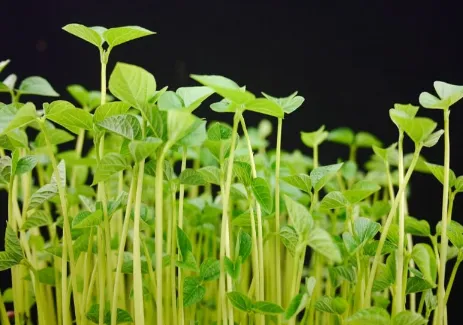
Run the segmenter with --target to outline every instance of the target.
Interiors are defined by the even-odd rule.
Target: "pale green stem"
[[[183,300],[183,277],[181,268],[178,268],[178,313],[179,325],[185,325],[184,313]],[[184,184],[180,184],[179,189],[179,196],[178,227],[183,230],[183,208],[184,204],[185,186]],[[186,147],[183,147],[181,167],[181,173],[186,169],[187,151]],[[180,251],[177,253],[180,254]]]
[[[97,238],[98,256],[97,254],[98,262],[98,287],[99,309],[99,325],[104,325],[105,299],[105,270],[106,268],[104,255],[103,230],[101,227],[98,227],[97,234]]]
[[[1,291],[0,293],[0,316],[1,324],[8,325],[10,325],[10,322],[7,313],[4,303],[3,297]]]
[[[449,181],[450,159],[450,145],[449,122],[449,117],[450,111],[447,107],[444,111],[444,170],[443,187],[442,210],[442,227],[440,251],[440,259],[438,277],[437,299],[438,301],[437,313],[435,315],[437,318],[437,324],[440,325],[444,323],[445,315],[445,290],[446,264],[448,244],[447,227],[449,221],[447,216],[449,199]]]
[[[282,118],[278,118],[277,137],[276,149],[275,184],[275,231],[277,235],[275,237],[275,258],[276,296],[276,303],[281,305],[282,301],[281,292],[282,292],[281,273],[281,251],[280,236],[278,235],[280,230],[280,188],[279,184],[280,174],[280,164],[282,132]],[[279,314],[277,320],[277,325],[281,324],[282,318]]]
[[[405,191],[402,191],[401,195],[398,197],[399,203],[399,236],[396,266],[396,294],[394,297],[394,305],[392,309],[392,315],[399,313],[404,309],[404,297],[402,294],[403,283],[404,261],[404,253],[405,231]],[[398,153],[398,158],[399,188],[404,181],[404,170],[403,147],[404,132],[401,130],[399,130]]]
[[[422,145],[420,144],[415,147],[415,151],[413,155],[413,158],[405,176],[404,182],[400,186],[395,198],[394,199],[389,213],[384,224],[383,228],[375,255],[371,268],[366,289],[365,302],[365,307],[369,307],[371,302],[371,297],[374,279],[375,279],[377,268],[382,255],[381,254],[388,232],[394,216],[398,207],[400,197],[405,190],[408,183],[418,160]]]
[[[140,232],[141,206],[143,187],[144,166],[145,162],[143,159],[139,164],[137,187],[134,210],[134,227],[133,250],[133,274],[134,306],[135,311],[134,314],[134,320],[136,325],[144,325],[144,307],[143,294],[142,273],[141,269]],[[159,272],[163,265],[157,264],[156,267],[156,271]],[[155,216],[159,218],[160,214]]]
[[[457,260],[454,265],[452,272],[447,285],[445,296],[445,304],[447,304],[450,293],[452,289],[457,272],[460,265],[463,260],[463,254],[459,254]]]

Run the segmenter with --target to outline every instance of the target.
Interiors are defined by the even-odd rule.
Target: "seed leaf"
[[[149,137],[144,140],[133,140],[129,145],[129,150],[131,154],[133,159],[137,162],[139,162],[151,156],[162,143],[162,140],[158,138]]]
[[[59,95],[52,87],[47,80],[41,77],[37,76],[33,76],[25,79],[20,84],[18,92],[22,94],[36,95],[54,97],[58,97]]]
[[[247,313],[251,311],[252,311],[253,305],[252,301],[245,295],[236,291],[232,291],[227,293],[227,296],[230,301],[234,307],[238,309]]]
[[[284,114],[284,112],[282,108],[277,104],[272,101],[265,98],[256,98],[246,104],[246,109],[252,111],[259,113],[276,117],[281,118],[283,118]]]
[[[419,117],[411,118],[403,116],[403,114],[399,114],[393,110],[390,114],[394,122],[398,125],[400,129],[404,130],[407,135],[417,144],[420,143],[425,142],[428,138],[433,132],[437,125],[437,123],[432,120],[428,118]]]
[[[220,275],[220,263],[217,259],[209,258],[207,259],[201,263],[200,270],[200,276],[203,281],[210,281],[218,279]]]
[[[284,313],[284,309],[279,305],[271,302],[263,301],[258,301],[253,304],[252,309],[254,312],[262,314],[271,315],[275,315],[279,314]]]
[[[119,99],[139,109],[143,109],[150,99],[154,94],[156,90],[156,82],[154,76],[144,69],[137,66],[119,62],[116,65],[110,77],[109,84],[109,88],[112,94]]]
[[[144,28],[137,26],[126,26],[113,28],[108,29],[103,32],[103,37],[106,42],[112,47],[128,42],[132,40],[150,35],[155,34],[155,33]]]
[[[434,176],[441,184],[444,184],[444,166],[425,162],[425,164],[429,170]],[[456,180],[456,176],[454,172],[451,170],[449,170],[449,186],[451,187],[455,184]]]
[[[74,24],[76,23],[72,24],[69,24],[63,27],[63,30],[92,44],[99,48],[100,48],[103,42],[103,40],[99,33],[93,29],[80,24]]]
[[[297,188],[307,193],[311,193],[312,183],[311,185],[311,180],[309,176],[305,174],[299,174],[297,175],[289,176],[281,178],[284,180],[284,181]]]
[[[32,213],[32,215],[27,218],[22,227],[22,230],[28,230],[33,228],[45,226],[53,224],[50,215],[44,211],[40,210],[37,210]]]
[[[93,121],[97,124],[107,118],[112,116],[119,115],[124,115],[129,110],[130,106],[130,104],[123,102],[118,101],[114,102],[106,103],[102,105],[97,107],[97,109],[96,109],[93,117]]]
[[[425,280],[430,283],[435,283],[437,274],[437,270],[436,259],[433,249],[428,244],[421,243],[414,245],[411,256],[422,273]]]
[[[378,139],[373,135],[367,132],[360,132],[356,134],[355,139],[355,144],[357,147],[370,148],[374,145],[379,147],[383,145],[382,144],[380,140]]]
[[[285,312],[285,319],[288,320],[300,313],[305,307],[307,305],[307,301],[309,297],[308,294],[304,293],[300,293],[293,297],[288,306]]]
[[[428,321],[420,314],[410,311],[405,310],[395,315],[392,319],[392,325],[423,325],[428,323]]]
[[[325,132],[325,127],[323,124],[318,130],[311,132],[301,132],[301,139],[304,144],[309,147],[313,148],[320,145],[320,144],[326,140],[329,134],[326,130]]]
[[[435,132],[434,132],[430,135],[428,137],[424,142],[423,145],[426,147],[432,147],[436,145],[440,138],[444,133],[444,130],[441,129]]]
[[[125,160],[121,155],[114,153],[108,153],[102,158],[97,167],[92,185],[108,180],[111,176],[119,172],[128,168],[129,166]]]
[[[332,177],[334,177],[341,167],[342,167],[343,163],[337,163],[339,164],[328,165],[316,168],[311,171],[310,176],[312,183],[312,185],[315,191],[320,191]]]
[[[463,86],[459,86],[440,81],[434,81],[434,87],[436,91],[440,98],[438,98],[430,93],[424,92],[420,94],[419,99],[420,105],[427,108],[434,109],[444,109],[448,108],[458,101],[463,97]]]
[[[385,325],[390,325],[390,316],[386,310],[378,307],[372,307],[370,308],[362,309],[358,311],[346,319],[346,324],[351,325],[362,325],[366,324]]]
[[[309,232],[307,240],[307,245],[309,246],[317,252],[326,257],[331,261],[340,263],[342,261],[341,254],[339,248],[334,241],[330,234],[325,230],[321,228],[315,228]]]
[[[128,114],[123,115],[114,115],[106,118],[97,124],[99,126],[106,130],[121,136],[129,140],[140,140],[142,136],[142,132],[139,120],[134,115]]]
[[[268,214],[272,213],[273,205],[273,201],[269,186],[266,180],[260,177],[259,177],[252,179],[251,187],[255,197],[258,202],[264,211]]]
[[[295,92],[288,96],[289,97],[277,98],[273,97],[263,92],[262,93],[263,96],[270,100],[271,100],[276,103],[282,108],[285,113],[289,114],[291,113],[300,107],[303,103],[305,99],[301,96],[297,96],[298,92],[296,90]]]
[[[177,89],[176,93],[182,100],[184,109],[190,112],[192,112],[201,105],[202,102],[215,92],[211,88],[202,86],[193,86],[191,87],[182,87]]]
[[[199,278],[195,277],[186,277],[184,280],[184,294],[183,292],[184,300],[184,306],[186,307],[194,304],[197,303],[202,300],[205,294],[206,290],[204,286],[202,284]]]
[[[354,133],[351,128],[344,127],[340,127],[329,132],[327,139],[329,141],[341,144],[348,145],[348,146],[354,143],[355,134]]]

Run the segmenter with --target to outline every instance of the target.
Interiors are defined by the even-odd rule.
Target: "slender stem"
[[[460,253],[456,261],[452,270],[452,272],[448,282],[445,294],[445,304],[447,304],[449,296],[453,286],[454,282],[459,266],[463,260],[463,255],[461,254]]]
[[[396,294],[394,298],[394,305],[392,311],[392,316],[400,312],[404,309],[404,298],[402,294],[403,283],[404,261],[404,253],[405,231],[405,191],[402,191],[401,195],[398,197],[399,203],[399,236],[396,266]],[[404,132],[401,130],[399,130],[398,153],[398,165],[399,183],[399,187],[404,181],[404,170],[403,147]]]
[[[144,324],[144,305],[143,296],[142,273],[141,269],[140,232],[141,206],[141,201],[143,189],[144,163],[143,159],[139,164],[137,187],[134,210],[134,227],[133,250],[133,274],[134,306],[134,318],[135,324]],[[156,270],[161,269],[160,268],[158,263]]]
[[[413,155],[413,158],[405,176],[404,181],[400,186],[395,198],[394,199],[389,213],[386,219],[386,221],[383,227],[378,245],[373,262],[371,267],[367,285],[365,295],[365,307],[369,307],[371,302],[371,297],[373,285],[378,265],[381,258],[381,253],[391,224],[399,203],[399,199],[403,192],[404,192],[413,172],[419,157],[419,155],[422,147],[421,143],[415,147],[415,151]]]
[[[178,268],[178,301],[179,299],[178,308],[178,313],[179,325],[185,325],[184,313],[183,300],[183,277],[181,268]],[[179,190],[178,225],[179,229],[183,229],[183,212],[185,189],[185,185],[180,183]],[[187,148],[183,146],[182,156],[181,169],[182,173],[186,168],[187,152]],[[177,253],[180,254],[180,251]]]
[[[177,305],[176,288],[176,267],[175,263],[177,254],[176,255],[177,249],[177,212],[175,208],[176,198],[176,191],[173,189],[171,197],[172,202],[171,207],[172,216],[171,225],[171,259],[170,271],[171,281],[171,291],[172,323],[173,325],[177,325],[178,323]]]
[[[447,227],[449,221],[447,216],[449,199],[449,181],[450,159],[450,145],[449,122],[449,117],[450,111],[447,107],[444,111],[444,170],[443,187],[442,210],[442,227],[440,251],[440,259],[438,277],[437,299],[438,301],[437,313],[435,315],[437,318],[437,323],[440,325],[444,323],[445,315],[445,276],[448,244]]]
[[[4,303],[3,297],[1,291],[0,294],[0,316],[1,324],[10,325],[10,322],[7,313]]]
[[[99,292],[98,290],[99,306],[99,325],[104,325],[105,300],[105,273],[104,275],[105,269],[104,247],[103,238],[103,230],[98,226],[97,235],[98,259],[98,286]]]
[[[280,174],[280,164],[282,132],[282,119],[278,118],[276,153],[275,180],[275,233],[277,234],[275,237],[275,260],[276,294],[276,303],[281,305],[282,300],[281,293],[282,289],[281,276],[281,251],[280,236],[278,235],[280,230],[280,186],[279,182]],[[281,324],[282,319],[280,314],[277,319],[277,325]]]

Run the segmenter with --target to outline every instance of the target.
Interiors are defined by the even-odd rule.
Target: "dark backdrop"
[[[99,56],[94,47],[62,31],[61,27],[72,22],[110,27],[125,25],[139,25],[159,33],[117,48],[112,52],[108,75],[117,60],[139,65],[154,73],[159,86],[168,85],[172,88],[194,84],[188,74],[221,74],[247,86],[254,94],[263,91],[276,96],[285,96],[297,89],[306,99],[305,104],[294,114],[286,118],[283,144],[286,149],[299,148],[309,153],[300,141],[299,132],[314,130],[324,123],[328,129],[341,126],[373,132],[387,144],[396,141],[397,131],[388,118],[388,110],[395,103],[417,103],[420,91],[431,91],[434,79],[463,85],[461,33],[463,26],[460,1],[373,1],[301,1],[269,0],[260,3],[249,1],[118,1],[71,1],[2,1],[0,16],[0,59],[10,58],[12,62],[3,74],[15,72],[20,79],[32,75],[43,75],[66,99],[65,86],[72,83],[80,83],[91,89],[99,88]],[[440,217],[441,185],[430,176],[416,175],[412,180],[411,214],[435,223]],[[452,157],[451,166],[457,175],[463,174],[462,138],[463,104],[459,103],[453,109],[451,120]],[[342,154],[337,146],[324,145],[321,149],[322,163],[331,163]],[[443,143],[424,151],[425,158],[437,163],[442,163]],[[452,316],[458,312],[459,291],[463,288],[463,281],[458,279],[449,305]],[[0,195],[1,210],[0,233],[4,232],[7,205],[6,193]],[[441,112],[424,110],[420,113],[442,121]],[[463,206],[457,201],[453,217],[459,221]],[[216,118],[204,107],[197,114],[202,117]],[[249,113],[251,124],[256,124],[258,117]],[[3,277],[1,281],[3,288],[7,280]]]

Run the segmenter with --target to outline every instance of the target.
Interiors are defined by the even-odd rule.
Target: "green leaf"
[[[113,153],[108,153],[101,159],[96,169],[94,176],[93,185],[107,180],[113,175],[125,169],[130,168],[123,156],[119,154]]]
[[[300,313],[305,307],[307,305],[308,295],[309,294],[304,293],[300,293],[293,297],[288,306],[285,312],[285,319],[288,320]]]
[[[444,166],[425,162],[426,165],[429,170],[434,176],[441,184],[444,184],[444,176],[445,170]],[[449,170],[449,187],[451,187],[455,184],[456,178],[456,177],[455,173],[451,170]]]
[[[362,147],[365,148],[370,148],[374,145],[375,146],[381,147],[382,145],[381,141],[380,141],[373,135],[367,132],[360,132],[356,134],[355,139],[355,145],[360,148]]]
[[[69,24],[63,27],[63,30],[92,44],[99,48],[101,48],[101,46],[103,42],[103,40],[99,33],[93,29],[85,26],[83,25],[72,23],[74,24]]]
[[[36,119],[36,109],[33,103],[28,102],[21,107],[15,114],[13,118],[9,118],[7,123],[0,123],[6,125],[2,132],[3,135],[9,132],[26,126],[32,122]],[[0,112],[0,113],[4,114],[5,109]]]
[[[47,128],[46,131],[47,136],[49,141],[51,145],[58,145],[72,141],[75,137],[71,134],[64,130],[60,129],[51,128]],[[38,148],[42,147],[46,147],[47,143],[46,144],[45,136],[44,132],[40,132],[36,138],[35,140],[35,144]]]
[[[24,254],[18,237],[16,231],[14,231],[12,227],[8,224],[6,228],[5,235],[5,239],[4,237],[5,242],[4,246],[7,253],[11,254],[11,255],[18,263],[24,258]]]
[[[144,28],[137,26],[126,26],[113,28],[108,29],[103,32],[103,37],[106,42],[112,47],[128,42],[135,39],[155,34],[155,33]]]
[[[218,167],[212,166],[207,166],[197,170],[198,173],[200,173],[204,180],[208,183],[219,185],[220,185],[220,170]]]
[[[450,241],[453,245],[459,249],[463,248],[463,234],[459,231],[449,225],[447,233]]]
[[[84,110],[75,108],[71,103],[61,100],[51,102],[48,107],[45,111],[46,113],[45,115],[47,119],[52,121],[60,125],[74,133],[77,134],[79,133],[81,129],[88,130],[93,130],[93,116],[88,112]]]
[[[240,275],[241,262],[241,258],[239,256],[237,259],[236,263],[232,263],[234,262],[229,258],[225,256],[224,264],[227,274],[229,274],[234,280],[238,280]]]
[[[19,175],[32,171],[33,169],[37,164],[37,157],[33,156],[23,156],[25,157],[20,158],[17,164],[15,172],[16,175]]]
[[[211,88],[202,86],[194,86],[192,87],[182,87],[177,89],[176,93],[183,101],[184,109],[190,112],[192,112],[201,105],[202,102],[215,92]]]
[[[127,113],[130,107],[130,104],[123,102],[118,101],[114,102],[106,103],[102,105],[97,107],[94,113],[93,120],[96,124],[97,124],[107,118],[112,116],[119,115],[123,115]]]
[[[6,60],[0,61],[0,72],[2,72],[6,66],[10,63],[10,60],[8,59]]]
[[[217,259],[209,258],[207,259],[201,263],[200,270],[200,276],[203,281],[211,281],[216,280],[219,278],[220,274],[220,263]]]
[[[297,175],[296,175],[284,177],[281,179],[283,180],[289,184],[307,193],[311,193],[312,183],[311,185],[311,180],[309,176],[305,174],[299,174]]]
[[[436,145],[440,138],[444,133],[444,130],[441,129],[429,135],[427,139],[424,141],[423,146],[428,147],[432,147]]]
[[[395,315],[392,319],[392,325],[423,325],[428,323],[428,322],[422,315],[415,312],[405,310]]]
[[[25,231],[33,228],[51,225],[52,224],[52,220],[49,214],[44,211],[40,210],[36,210],[29,216],[23,224],[22,226],[22,230]]]
[[[430,119],[421,117],[410,118],[400,113],[391,110],[390,112],[391,118],[394,122],[400,129],[404,130],[407,135],[417,144],[426,141],[433,132],[437,125],[437,123]]]
[[[329,268],[330,273],[336,277],[340,277],[348,281],[353,283],[356,279],[356,275],[355,268],[351,265],[343,266],[342,264],[341,266],[337,266]]]
[[[137,140],[133,140],[129,145],[129,150],[133,158],[137,163],[151,156],[162,143],[162,140],[158,138],[148,137],[146,139],[141,141]]]
[[[420,93],[419,99],[420,105],[426,108],[435,109],[444,109],[448,108],[458,101],[463,97],[463,86],[459,86],[440,81],[434,81],[434,87],[436,91],[440,98],[438,98],[431,94],[426,92]]]
[[[284,245],[288,250],[292,256],[294,256],[298,246],[300,239],[298,234],[295,228],[291,226],[286,225],[281,227],[279,234],[281,240]]]
[[[39,282],[47,285],[54,286],[55,284],[55,269],[52,267],[45,267],[45,268],[38,270],[37,273]]]
[[[329,134],[327,138],[327,140],[333,142],[350,146],[354,143],[354,142],[355,135],[351,128],[345,127],[341,127],[333,130],[329,132]]]
[[[255,312],[260,314],[271,315],[277,315],[283,313],[284,313],[284,309],[279,305],[271,302],[263,301],[258,301],[253,304],[252,309]]]
[[[307,146],[312,148],[316,146],[318,146],[327,139],[327,138],[329,134],[326,130],[325,132],[325,127],[323,124],[318,130],[311,132],[301,132],[301,139],[303,143]]]
[[[385,161],[390,161],[390,157],[394,154],[395,148],[397,147],[397,143],[393,143],[393,144],[386,148],[381,148],[377,146],[372,146],[372,148],[375,154]]]
[[[251,93],[238,86],[235,82],[229,79],[222,76],[216,75],[193,75],[195,74],[189,76],[200,83],[214,90],[218,94],[223,97],[237,104],[242,105],[247,103],[255,99],[255,96]]]
[[[374,238],[381,228],[380,224],[369,219],[364,217],[359,217],[354,220],[354,230],[356,238],[359,244],[362,245],[366,243],[370,240]]]
[[[236,291],[232,291],[227,293],[227,296],[230,301],[234,307],[244,312],[248,313],[252,311],[253,305],[252,301],[245,295]]]
[[[370,308],[362,309],[358,311],[346,319],[346,325],[363,325],[367,324],[376,325],[390,325],[390,316],[386,310],[378,307],[372,307]]]
[[[419,277],[415,276],[416,277],[411,277],[407,279],[406,294],[414,293],[419,292],[425,291],[429,289],[434,289],[435,285]]]
[[[332,209],[343,208],[350,204],[349,202],[341,192],[337,191],[333,191],[329,193],[321,200],[320,204],[320,208],[323,209]]]
[[[414,245],[411,256],[422,273],[426,281],[430,283],[435,283],[437,274],[437,269],[436,258],[433,249],[428,244],[420,243]]]
[[[252,185],[253,179],[252,181],[251,170],[251,166],[249,163],[240,161],[234,161],[233,164],[233,175],[237,177],[239,182],[246,186]],[[228,165],[228,160],[227,160],[225,165]]]
[[[36,208],[45,202],[56,196],[58,193],[58,189],[56,184],[47,184],[42,187],[38,189],[35,193],[33,193],[30,199],[28,210],[32,210],[32,209]]]
[[[315,191],[320,191],[326,184],[330,179],[334,177],[341,167],[342,167],[343,163],[337,163],[339,164],[328,165],[316,168],[311,171],[310,176],[312,183],[312,185]]]
[[[290,198],[289,196],[285,195],[284,197],[285,203],[288,213],[289,218],[297,233],[303,237],[305,237],[305,235],[313,226],[313,219],[306,207]]]
[[[270,191],[270,188],[266,180],[262,178],[258,177],[252,180],[251,187],[255,197],[258,202],[264,211],[268,214],[272,213],[273,206],[273,202],[272,195]]]
[[[257,98],[247,103],[246,104],[246,110],[253,111],[259,113],[276,117],[281,118],[285,117],[284,116],[284,112],[282,108],[278,105],[272,101],[265,98]]]
[[[9,269],[14,266],[20,263],[21,261],[22,260],[18,260],[16,256],[13,253],[5,251],[1,251],[0,254],[0,271],[3,271]]]
[[[419,220],[413,217],[407,216],[405,219],[405,229],[406,233],[410,233],[414,236],[418,236],[427,237],[431,235],[430,227],[429,223],[425,220]]]
[[[184,280],[184,293],[183,291],[184,305],[186,307],[195,304],[202,300],[205,295],[206,290],[205,288],[201,283],[200,279],[196,277],[186,277]]]
[[[230,139],[232,135],[232,128],[229,126],[223,123],[218,122],[214,122],[214,123],[210,125],[207,131],[207,136],[209,140],[216,141],[221,141]]]
[[[280,98],[276,98],[269,95],[263,92],[262,93],[263,96],[270,100],[271,100],[276,103],[282,108],[285,113],[289,114],[291,113],[300,107],[303,103],[305,99],[301,96],[297,96],[298,92],[297,91],[286,97]]]
[[[95,212],[83,211],[78,214],[72,221],[72,228],[74,229],[78,229],[94,227],[100,225],[103,220],[103,215],[102,210],[96,210]]]
[[[243,262],[248,258],[251,253],[252,249],[252,239],[250,235],[244,231],[240,229],[238,236],[238,253],[237,255],[241,258]]]
[[[19,87],[18,92],[21,94],[25,94],[45,96],[54,97],[58,97],[59,95],[52,87],[47,80],[41,77],[37,76],[33,76],[27,78],[22,81]]]
[[[109,79],[109,88],[112,94],[119,99],[139,109],[143,109],[146,104],[155,93],[156,89],[156,82],[154,76],[144,69],[137,66],[119,62],[116,65]]]
[[[192,247],[191,243],[186,234],[181,228],[177,227],[177,239],[179,248],[182,255],[184,257],[186,256],[187,252],[191,252],[192,251]]]
[[[190,185],[204,185],[206,182],[201,173],[193,169],[189,168],[188,168],[184,170],[183,170],[179,177],[180,182],[181,184]]]
[[[397,103],[395,104],[394,105],[394,109],[400,111],[404,113],[409,117],[411,118],[415,117],[419,109],[419,106],[415,106],[410,104],[401,104]]]
[[[202,145],[206,141],[207,137],[206,128],[206,122],[200,119],[196,119],[194,123],[190,126],[189,130],[185,131],[186,135],[177,141],[175,145],[186,147],[188,148],[193,147],[198,147]]]
[[[142,132],[140,123],[137,117],[128,113],[123,115],[114,115],[106,118],[102,121],[96,124],[106,130],[121,136],[129,140],[140,140],[142,136]]]
[[[334,241],[330,234],[325,230],[321,228],[315,228],[309,232],[307,240],[307,245],[320,254],[326,257],[330,260],[334,262],[340,263],[342,261],[341,254],[339,248]]]
[[[339,297],[334,297],[336,298],[325,296],[321,296],[316,302],[314,308],[319,311],[324,312],[335,314],[343,314],[347,308],[349,306],[348,305],[347,301],[343,298]]]
[[[129,313],[123,309],[117,308],[116,320],[116,324],[128,323],[132,323],[133,319]],[[99,304],[93,304],[90,308],[86,315],[87,319],[94,323],[99,324]],[[111,324],[111,311],[106,308],[105,307],[103,324],[107,324],[107,325]]]
[[[176,111],[171,110],[167,112],[167,136],[168,140],[174,143],[181,139],[193,131],[192,127],[199,120],[196,116],[188,112]]]
[[[375,183],[367,180],[361,180],[352,186],[351,189],[343,191],[344,196],[351,204],[355,204],[363,200],[381,189],[381,187]]]

